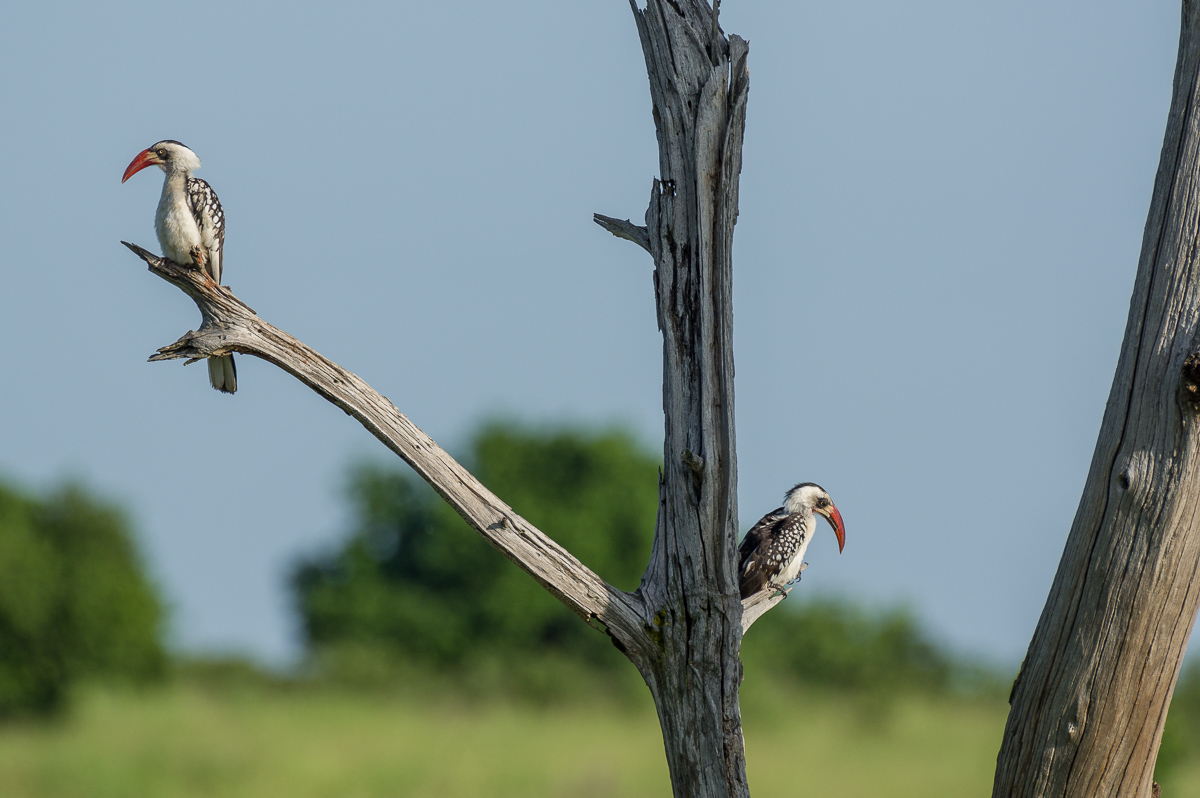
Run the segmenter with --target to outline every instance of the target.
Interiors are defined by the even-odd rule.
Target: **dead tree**
[[[490,542],[584,620],[601,626],[635,665],[650,688],[658,710],[675,796],[699,798],[747,796],[738,691],[741,678],[739,652],[743,629],[780,599],[760,597],[743,613],[736,568],[737,509],[732,340],[732,236],[736,218],[748,82],[746,42],[719,30],[717,11],[702,0],[648,0],[644,11],[631,2],[648,70],[660,155],[660,177],[654,181],[644,226],[597,215],[599,225],[646,248],[653,259],[658,322],[664,341],[665,454],[652,556],[639,590],[630,594],[611,587],[560,546],[514,512],[365,382],[266,322],[201,271],[159,258],[139,247],[127,244],[155,273],[182,289],[197,302],[203,319],[200,329],[159,350],[150,360],[197,359],[234,352],[257,356],[282,368],[353,417],[405,461]]]
[[[1017,796],[1151,796],[1153,770],[1169,703],[1200,600],[1200,391],[1200,1],[1184,0],[1180,43],[1170,113],[1145,232],[1123,346],[1085,488],[1053,585],[1010,699],[1011,709],[998,759],[993,796]]]

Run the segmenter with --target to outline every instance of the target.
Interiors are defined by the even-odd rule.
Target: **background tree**
[[[307,560],[296,569],[293,582],[307,641],[317,655],[336,653],[338,648],[371,647],[400,660],[438,668],[467,669],[486,659],[500,659],[517,681],[548,658],[573,660],[576,665],[611,671],[622,659],[607,640],[587,627],[470,531],[461,518],[429,489],[398,470],[365,464],[352,473],[348,493],[354,521],[349,539],[336,550]],[[495,423],[483,428],[474,439],[468,459],[474,474],[530,521],[555,532],[553,537],[611,583],[623,589],[635,589],[649,553],[656,509],[658,461],[640,450],[628,434],[612,431],[602,433],[538,432]]]
[[[61,708],[71,685],[82,679],[113,679],[143,681],[162,675],[166,660],[161,641],[163,614],[162,603],[145,575],[122,512],[77,486],[67,485],[39,499],[0,484],[0,716],[50,712]]]

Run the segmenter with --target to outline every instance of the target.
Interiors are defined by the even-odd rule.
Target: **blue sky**
[[[658,164],[644,66],[628,5],[620,0],[429,4],[9,4],[0,11],[0,228],[5,289],[0,295],[0,475],[36,489],[76,476],[129,506],[154,575],[171,599],[175,643],[188,650],[237,651],[282,663],[298,651],[285,580],[293,559],[339,539],[344,471],[355,460],[388,454],[355,423],[277,369],[240,357],[238,394],[230,399],[207,388],[203,367],[145,363],[146,356],[199,323],[191,300],[148,273],[117,241],[156,246],[151,222],[161,182],[153,170],[120,184],[121,171],[137,152],[162,137],[183,140],[199,154],[228,215],[225,282],[264,317],[368,380],[446,448],[461,448],[479,421],[499,413],[532,423],[626,424],[654,448],[661,444],[661,357],[647,255],[591,224],[592,212],[641,220]],[[1178,34],[1177,2],[865,3],[725,0],[722,26],[750,40],[751,91],[734,262],[741,518],[749,525],[797,481],[820,481],[841,507],[849,531],[844,555],[825,534],[810,549],[803,591],[909,604],[944,641],[1010,663],[1022,656],[1054,573],[1086,473],[1119,348],[1167,110]]]

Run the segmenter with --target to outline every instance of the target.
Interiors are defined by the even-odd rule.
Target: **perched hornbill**
[[[165,258],[180,263],[193,263],[204,270],[219,285],[222,277],[225,222],[223,211],[216,194],[206,181],[190,176],[193,171],[201,166],[201,161],[193,151],[178,141],[163,140],[140,152],[124,171],[122,183],[139,171],[151,165],[158,165],[165,173],[164,185],[155,218],[155,230]],[[237,388],[236,368],[232,355],[208,358],[208,368],[211,385],[218,390],[232,394]]]
[[[745,599],[765,589],[784,590],[786,585],[799,577],[803,564],[803,557],[815,528],[814,512],[824,516],[833,528],[839,544],[839,552],[844,548],[845,530],[840,513],[824,489],[813,483],[800,483],[787,492],[783,506],[766,515],[751,528],[739,546],[740,596]]]

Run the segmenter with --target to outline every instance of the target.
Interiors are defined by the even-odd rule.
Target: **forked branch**
[[[391,402],[358,377],[257,316],[252,309],[197,268],[163,259],[139,246],[122,242],[147,263],[151,272],[180,288],[195,301],[204,319],[198,331],[190,331],[173,344],[160,348],[149,360],[195,359],[234,352],[256,356],[285,370],[354,418],[423,477],[477,532],[587,622],[599,620],[626,654],[634,659],[650,656],[650,643],[642,598],[613,588],[545,534],[517,514],[409,420]]]

